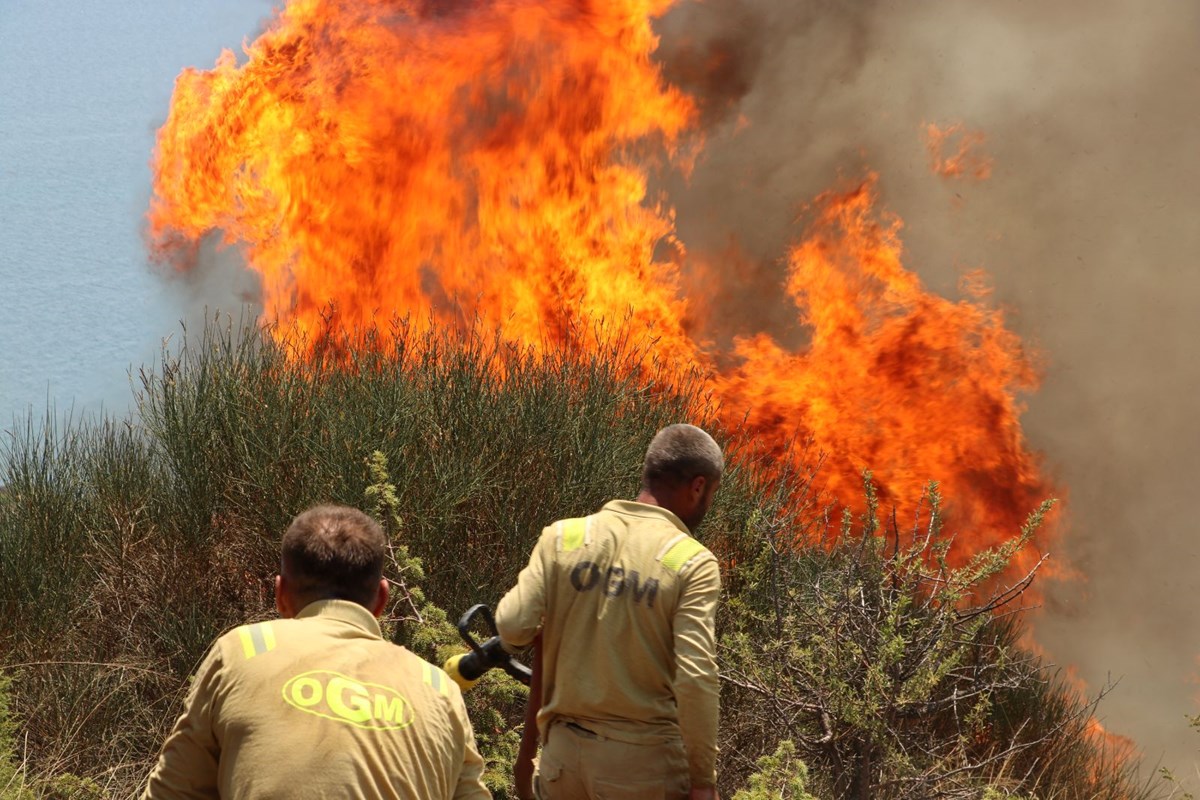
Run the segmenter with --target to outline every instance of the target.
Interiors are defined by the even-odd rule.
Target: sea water
[[[60,413],[73,408],[76,416],[102,410],[123,414],[131,404],[130,375],[155,360],[165,338],[177,336],[190,299],[148,263],[143,236],[155,133],[166,118],[174,79],[184,67],[211,68],[222,48],[236,50],[259,31],[272,10],[269,0],[4,0],[0,4],[0,430],[10,429],[16,419],[43,417],[51,405]]]

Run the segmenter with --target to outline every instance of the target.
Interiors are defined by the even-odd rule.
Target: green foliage
[[[10,692],[12,681],[8,675],[0,671],[0,800],[102,800],[106,800],[109,796],[99,784],[92,780],[69,773],[54,775],[39,781],[31,781],[23,769],[18,756],[18,724],[11,707]]]
[[[515,579],[543,525],[636,492],[641,456],[652,432],[701,406],[692,387],[667,380],[620,343],[591,356],[565,345],[533,353],[471,331],[418,333],[400,323],[364,342],[329,339],[304,359],[257,328],[213,324],[165,351],[157,368],[140,371],[136,413],[125,419],[47,419],[7,431],[0,450],[0,666],[22,664],[13,695],[31,768],[90,777],[117,796],[129,796],[143,780],[181,702],[187,679],[214,638],[236,624],[271,617],[279,537],[295,513],[323,501],[367,507],[387,526],[395,546],[392,577],[397,597],[388,619],[389,633],[436,663],[460,646],[448,618],[476,602],[494,603]],[[516,743],[524,691],[498,676],[469,693],[481,739],[494,754],[493,783],[502,791]],[[734,480],[715,516],[736,514],[740,494]]]
[[[986,787],[981,797],[981,800],[1036,800],[1033,798],[1028,798],[1012,794],[1004,790],[991,786]]]
[[[697,386],[648,367],[645,355],[618,342],[598,350],[549,345],[535,354],[473,331],[418,333],[401,323],[360,340],[330,336],[302,355],[258,329],[214,325],[165,352],[157,369],[141,371],[136,414],[124,419],[30,421],[6,433],[0,463],[0,667],[17,670],[10,697],[21,725],[19,767],[8,708],[0,702],[0,799],[131,797],[145,779],[199,659],[217,634],[240,623],[271,616],[279,537],[294,514],[320,501],[357,505],[374,514],[388,532],[393,598],[383,624],[388,635],[436,664],[462,649],[450,617],[476,602],[494,603],[515,579],[544,525],[636,493],[644,447],[661,426],[684,418],[714,431],[727,449],[728,471],[702,535],[727,568],[720,624],[723,689],[721,788],[728,796],[817,798],[1034,797],[1043,800],[1142,798],[1127,759],[1097,751],[1087,729],[1091,706],[1077,701],[1020,648],[1010,606],[1027,583],[1000,590],[1009,562],[1026,546],[1039,517],[1001,548],[952,567],[936,490],[929,491],[926,527],[905,534],[881,528],[869,480],[865,516],[828,535],[827,510],[814,499],[815,469],[791,472],[715,422]],[[497,670],[465,696],[495,795],[507,798],[527,690]]]
[[[1010,541],[953,565],[936,484],[925,493],[923,522],[906,532],[880,525],[876,495],[868,473],[865,479],[865,513],[856,521],[847,510],[837,535],[826,547],[797,547],[797,520],[779,512],[754,518],[741,537],[742,557],[733,568],[722,627],[724,735],[739,759],[726,770],[748,772],[747,755],[770,752],[780,740],[791,740],[814,774],[809,791],[822,798],[978,798],[987,790],[998,796],[1035,795],[1040,798],[1122,798],[1147,796],[1132,788],[1127,759],[1106,760],[1086,730],[1092,708],[1046,678],[1038,660],[1020,647],[1012,613],[1038,567],[1013,575],[1014,558],[1028,545],[1051,504],[1044,503]],[[801,515],[817,526],[822,518],[810,510]]]
[[[393,588],[391,611],[382,621],[386,635],[431,662],[441,664],[464,648],[456,628],[442,609],[427,600],[418,583],[426,577],[421,559],[412,555],[403,540],[403,522],[396,489],[389,474],[387,456],[377,450],[366,460],[372,482],[364,491],[366,503],[389,535],[389,564],[386,573]],[[486,764],[483,780],[496,798],[515,797],[510,774],[520,742],[518,725],[529,691],[503,673],[492,671],[465,696],[476,733],[476,740]]]
[[[12,679],[0,671],[0,800],[31,800],[32,794],[26,786],[24,775],[20,767],[17,751],[17,724],[12,712],[9,692]]]
[[[782,740],[774,754],[761,757],[757,762],[757,772],[749,776],[747,788],[739,791],[733,795],[733,800],[819,800],[814,796],[807,793],[805,788],[808,780],[808,771],[804,763],[795,757],[795,745],[789,740]]]
[[[41,794],[42,800],[106,800],[110,796],[95,780],[79,777],[70,773],[61,775],[55,776],[46,781]]]

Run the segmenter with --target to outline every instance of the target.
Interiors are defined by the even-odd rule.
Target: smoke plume
[[[990,274],[997,302],[1014,312],[1011,324],[1043,352],[1044,388],[1028,400],[1025,431],[1061,484],[1069,487],[1068,531],[1054,556],[1074,567],[1081,577],[1049,586],[1046,607],[1035,619],[1035,635],[1056,663],[1075,665],[1094,692],[1111,679],[1120,683],[1099,709],[1108,730],[1135,738],[1151,766],[1158,760],[1195,781],[1200,740],[1183,717],[1196,711],[1196,654],[1200,651],[1197,556],[1188,490],[1200,467],[1200,422],[1190,406],[1200,386],[1200,361],[1188,353],[1200,334],[1200,273],[1194,267],[1200,248],[1200,162],[1194,138],[1200,127],[1200,5],[1179,3],[1147,4],[1131,0],[1014,2],[781,2],[777,0],[711,0],[678,6],[658,23],[665,75],[698,98],[706,140],[702,156],[689,176],[662,178],[694,267],[689,279],[717,300],[702,312],[711,337],[722,339],[766,328],[776,336],[796,336],[794,317],[764,318],[754,299],[779,292],[787,246],[799,236],[802,205],[844,175],[858,176],[866,164],[880,173],[884,205],[905,220],[906,263],[932,288],[949,296],[967,272],[980,266]],[[991,163],[991,177],[983,182],[936,174],[930,167],[926,130],[960,124],[987,137],[974,145]]]

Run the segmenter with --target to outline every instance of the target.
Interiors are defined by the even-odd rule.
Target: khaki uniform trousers
[[[651,745],[632,744],[608,739],[574,723],[557,720],[551,726],[539,760],[535,784],[536,796],[541,800],[687,800],[690,788],[688,765],[681,740]]]

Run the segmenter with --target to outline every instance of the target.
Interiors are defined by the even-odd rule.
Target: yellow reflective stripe
[[[575,518],[561,521],[561,532],[562,552],[570,552],[578,548],[584,544],[587,528],[587,518]]]
[[[436,691],[443,695],[447,695],[449,690],[448,683],[448,676],[444,676],[441,670],[425,661],[423,664],[423,682],[430,686]]]
[[[670,547],[662,558],[662,565],[673,572],[678,572],[694,557],[705,550],[704,546],[696,540],[686,536]]]
[[[237,629],[245,657],[249,659],[276,648],[276,640],[270,623],[260,623],[255,625],[243,626]]]
[[[244,654],[247,659],[253,658],[256,654],[255,647],[248,626],[243,626],[238,629],[239,636],[241,640]]]

